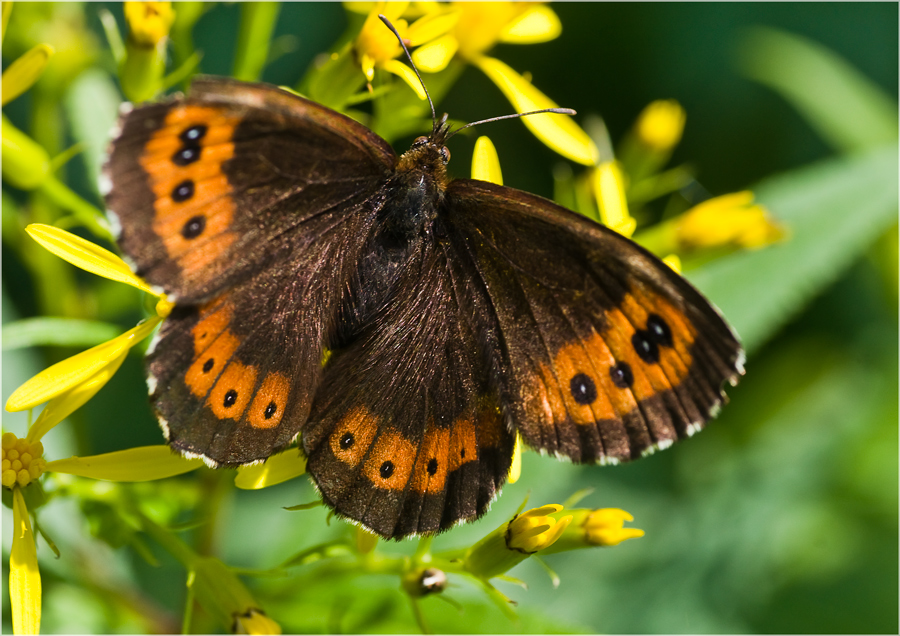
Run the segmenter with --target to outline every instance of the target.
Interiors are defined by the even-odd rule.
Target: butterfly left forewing
[[[317,217],[350,208],[376,190],[397,161],[392,149],[369,129],[325,107],[270,85],[244,83],[220,78],[195,78],[189,94],[125,110],[104,172],[110,183],[106,206],[121,228],[119,243],[142,277],[184,303],[206,300],[287,257],[321,236],[307,227]]]
[[[581,462],[614,462],[632,459],[694,433],[711,418],[724,398],[722,383],[735,382],[742,371],[742,355],[737,339],[713,307],[683,279],[643,249],[607,229],[539,197],[482,182],[461,180],[453,182],[447,192],[447,205],[475,276],[484,284],[499,325],[500,341],[496,356],[503,371],[497,375],[504,407],[509,409],[516,427],[530,445]]]

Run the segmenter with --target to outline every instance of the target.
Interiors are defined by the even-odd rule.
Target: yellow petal
[[[636,124],[636,129],[638,137],[643,143],[658,152],[665,152],[670,150],[681,140],[686,120],[686,112],[676,100],[656,100],[647,106],[640,115]]]
[[[682,269],[681,264],[681,260],[677,254],[670,254],[662,259],[667,265],[677,273],[681,273]]]
[[[46,44],[41,44],[34,47],[13,62],[2,74],[2,102],[4,106],[30,88],[40,77],[50,57],[54,52],[54,48]]]
[[[415,47],[429,42],[448,33],[456,24],[459,18],[458,12],[454,11],[450,11],[442,13],[434,13],[424,16],[409,26],[407,37],[409,41],[408,46]]]
[[[12,545],[9,559],[10,569],[9,590],[13,629],[14,634],[38,634],[40,629],[41,609],[41,583],[36,554],[35,542],[29,516],[23,496],[19,488],[13,488],[13,530]]]
[[[89,457],[74,457],[49,462],[46,467],[47,471],[76,475],[95,479],[122,482],[135,482],[161,479],[189,472],[204,465],[201,459],[187,459],[175,453],[166,445],[158,445],[133,448]]]
[[[525,44],[541,43],[555,39],[561,34],[562,28],[561,22],[556,14],[549,6],[541,4],[533,7],[506,25],[500,35],[500,41],[508,43]]]
[[[602,164],[592,171],[591,183],[599,208],[601,221],[609,228],[627,237],[631,237],[636,226],[636,220],[629,214],[626,199],[623,174],[617,162],[609,161]]]
[[[159,295],[151,289],[147,283],[132,273],[130,267],[116,255],[94,243],[55,227],[41,224],[31,224],[26,227],[26,232],[43,247],[57,256],[84,270],[115,281],[125,283],[154,295]]]
[[[507,481],[511,484],[517,482],[521,475],[521,437],[517,432],[513,456]]]
[[[37,419],[29,429],[26,439],[30,442],[39,441],[46,433],[93,397],[117,371],[127,356],[128,350],[124,348],[118,356],[92,376],[69,390],[55,397],[44,407]]]
[[[598,149],[589,136],[568,116],[556,114],[542,114],[522,118],[525,125],[544,143],[553,150],[574,161],[587,165],[594,165],[599,159]],[[496,59],[482,56],[475,59],[475,63],[505,95],[513,105],[518,113],[556,107],[557,105],[507,65]]]
[[[12,393],[6,404],[6,410],[14,412],[28,409],[43,403],[71,389],[101,372],[104,367],[114,364],[123,352],[150,334],[163,319],[155,317],[142,322],[137,326],[112,340],[75,355],[42,371],[27,381]]]
[[[247,490],[262,489],[297,477],[306,473],[306,459],[300,455],[299,449],[294,448],[272,456],[262,464],[251,465],[239,468],[234,483],[239,488]]]
[[[413,62],[421,72],[436,73],[445,69],[457,51],[458,45],[457,39],[451,35],[445,35],[435,40],[416,49],[412,54]]]
[[[350,12],[364,15],[368,15],[369,13],[376,4],[376,2],[370,2],[360,1],[358,2],[343,2],[342,4],[345,9]]]
[[[388,60],[382,63],[382,68],[387,71],[392,73],[398,76],[402,79],[414,90],[421,100],[426,100],[427,96],[422,85],[414,71],[408,66],[397,60]]]
[[[476,141],[473,153],[472,168],[472,178],[493,183],[499,185],[503,184],[501,169],[498,156],[495,147],[489,138],[485,136],[481,136]]]

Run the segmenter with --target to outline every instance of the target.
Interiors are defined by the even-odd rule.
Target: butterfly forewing
[[[166,102],[137,108],[122,117],[120,138],[113,144],[106,172],[112,184],[106,204],[121,226],[120,246],[136,265],[138,274],[185,303],[207,299],[264,269],[296,256],[298,248],[320,237],[323,229],[304,227],[309,220],[336,210],[336,222],[375,192],[397,159],[388,145],[366,128],[322,106],[272,87],[222,80],[195,80],[189,98],[178,97]]]
[[[626,239],[546,200],[503,187],[475,181],[457,180],[447,190],[447,207],[470,263],[487,291],[502,336],[496,353],[502,372],[497,375],[504,406],[510,410],[515,426],[531,446],[583,462],[627,461],[690,434],[702,427],[723,399],[721,384],[739,377],[742,354],[736,338],[712,306],[684,280],[656,258]]]

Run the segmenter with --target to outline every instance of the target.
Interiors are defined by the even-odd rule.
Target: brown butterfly
[[[118,241],[141,275],[178,303],[148,353],[150,397],[171,447],[215,466],[236,466],[264,460],[300,437],[309,472],[329,507],[386,538],[437,532],[483,514],[506,480],[517,433],[533,448],[584,463],[614,463],[638,458],[700,429],[723,401],[723,382],[736,383],[744,359],[737,339],[715,309],[687,282],[645,249],[600,225],[538,196],[485,182],[447,177],[446,117],[399,158],[383,139],[350,118],[276,87],[203,77],[194,81],[190,93],[124,113],[106,170],[111,186],[106,203],[122,228]]]

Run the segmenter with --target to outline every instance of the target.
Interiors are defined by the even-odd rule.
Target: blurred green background
[[[467,545],[507,519],[529,492],[532,505],[562,501],[579,488],[595,488],[584,504],[630,511],[647,536],[616,547],[547,557],[562,582],[555,590],[538,564],[528,560],[510,573],[528,582],[528,591],[500,583],[501,589],[519,602],[520,621],[512,623],[463,580],[447,591],[463,610],[429,597],[422,605],[435,632],[704,632],[897,633],[898,627],[898,405],[897,177],[898,7],[896,3],[698,4],[566,4],[552,5],[564,24],[562,37],[533,46],[500,45],[490,53],[533,77],[534,84],[562,106],[603,117],[614,140],[622,136],[648,101],[674,97],[687,109],[687,128],[672,162],[693,165],[702,192],[718,195],[752,186],[775,217],[785,220],[793,235],[789,244],[724,259],[687,275],[719,305],[746,340],[750,354],[743,383],[729,391],[731,403],[704,433],[663,453],[623,467],[577,467],[526,451],[521,481],[506,488],[486,518],[436,538],[435,549]],[[38,544],[44,584],[44,632],[178,631],[184,591],[184,571],[155,547],[161,566],[150,567],[130,549],[113,550],[90,536],[100,522],[71,502],[59,501],[41,511],[40,520],[64,552],[60,561]],[[221,477],[204,470],[198,477],[219,494],[214,527],[205,529],[207,541],[228,564],[254,568],[269,567],[307,546],[348,530],[340,520],[324,525],[325,511],[287,512],[280,508],[314,499],[314,491],[304,478],[256,493],[227,489]],[[372,577],[335,580],[309,565],[286,577],[251,580],[268,612],[288,631],[416,631],[397,579]],[[97,397],[44,440],[50,459],[111,451],[163,440],[147,403],[140,355],[132,355]],[[121,6],[103,3],[61,6],[17,3],[3,47],[3,68],[35,42],[49,41],[65,56],[64,40],[99,53],[89,72],[114,77],[97,13],[105,6],[121,21]],[[275,34],[295,47],[266,68],[263,80],[294,86],[316,55],[328,49],[347,26],[342,5],[297,3],[282,6]],[[3,186],[3,323],[38,314],[42,291],[21,256],[21,223],[36,202],[23,192]],[[553,167],[563,161],[514,121],[482,129],[497,145],[506,184],[551,197]],[[58,109],[37,113],[31,92],[4,108],[8,117],[29,134],[68,146],[91,113],[71,106],[78,75],[59,82]],[[229,74],[241,8],[231,3],[211,6],[193,30],[204,73]],[[466,121],[508,113],[511,106],[483,75],[469,67],[438,108]],[[91,289],[92,317],[130,327],[138,318],[134,294],[69,270],[77,283]],[[3,351],[3,400],[22,381],[75,349],[34,348]],[[815,75],[776,34],[788,32],[823,46],[829,74]],[[893,138],[860,132],[872,119],[853,109],[856,97],[871,110],[892,114]],[[65,182],[100,206],[80,159],[65,166]],[[458,136],[451,145],[453,173],[468,177],[472,138]],[[176,505],[181,479],[143,491],[154,506]],[[3,429],[24,434],[24,415],[4,413]],[[4,551],[8,555],[10,514],[4,508]],[[10,631],[5,575],[2,626]],[[415,544],[406,542],[378,549],[410,552]]]

